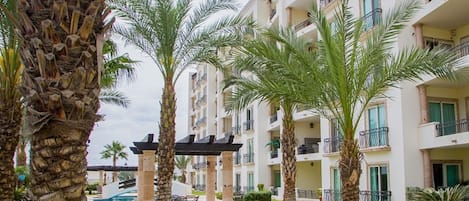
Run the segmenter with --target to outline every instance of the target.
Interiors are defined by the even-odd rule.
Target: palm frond
[[[113,90],[103,90],[102,92],[101,90],[100,98],[99,96],[101,102],[105,103],[117,105],[122,107],[127,108],[131,102],[129,98],[122,94],[121,92]]]

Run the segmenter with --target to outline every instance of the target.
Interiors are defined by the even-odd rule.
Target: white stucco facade
[[[367,109],[357,130],[356,137],[361,144],[361,150],[364,157],[360,182],[361,196],[365,196],[364,200],[386,200],[399,201],[406,200],[406,187],[444,187],[469,180],[469,123],[466,119],[469,115],[469,81],[451,81],[428,76],[422,80],[411,82],[401,82],[397,88],[390,89],[385,93],[389,98],[374,100]],[[234,163],[233,184],[235,190],[247,192],[261,183],[281,198],[283,185],[278,179],[281,174],[281,145],[277,153],[265,144],[280,138],[282,112],[266,103],[254,103],[249,108],[251,121],[248,120],[248,113],[246,109],[237,114],[225,113],[224,100],[235,88],[222,89],[223,74],[211,67],[199,65],[195,77],[202,77],[205,71],[208,79],[202,84],[190,83],[191,98],[197,98],[199,90],[207,89],[207,99],[205,105],[190,104],[190,119],[199,119],[203,112],[208,122],[197,124],[193,123],[189,130],[202,137],[212,133],[220,137],[229,134],[235,135],[235,142],[244,144],[240,151],[241,159],[240,164]],[[299,200],[309,200],[317,198],[316,189],[323,188],[323,200],[335,200],[334,169],[338,167],[338,141],[334,135],[334,124],[332,120],[309,111],[298,110],[295,114],[295,132],[298,146],[305,145],[308,149],[297,149],[297,196]],[[460,60],[456,67],[458,75],[467,76],[469,67],[469,14],[465,11],[469,6],[469,0],[422,0],[422,7],[398,37],[394,51],[412,46],[425,47],[436,45],[445,45],[454,49]],[[298,36],[308,38],[313,42],[320,39],[317,29],[307,21],[308,11],[314,2],[332,18],[334,10],[340,0],[250,0],[239,14],[252,17],[265,27],[294,26]],[[350,0],[349,5],[356,17],[366,16],[364,5],[374,1],[372,12],[384,15],[403,0]],[[369,128],[374,118],[377,113],[379,126],[373,129]],[[204,175],[203,169],[194,171],[193,184],[197,175]],[[253,161],[243,159],[245,154],[254,153]],[[217,183],[220,190],[221,178],[219,174]],[[252,139],[252,151],[247,147]],[[245,129],[248,122],[252,124],[250,129]]]

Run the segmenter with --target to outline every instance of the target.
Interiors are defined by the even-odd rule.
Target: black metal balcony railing
[[[364,18],[364,31],[367,31],[374,27],[376,25],[380,23],[382,14],[382,9],[380,8],[375,8],[370,12],[364,15],[363,20]]]
[[[207,167],[207,163],[205,162],[201,162],[193,164],[193,169],[200,170],[198,169],[203,169]]]
[[[391,191],[360,191],[359,195],[360,201],[390,201],[391,199]]]
[[[464,42],[466,43],[462,43],[454,47],[453,50],[459,57],[463,57],[469,55],[469,42]]]
[[[306,19],[294,26],[295,31],[298,31],[312,24],[312,22],[309,18],[307,19]]]
[[[323,196],[322,195],[323,201],[340,201],[341,199],[341,195],[340,191],[331,189],[324,189]]]
[[[469,130],[469,121],[466,119],[460,119],[462,120],[452,122],[448,122],[437,124],[436,127],[438,133],[437,134],[438,138],[440,136],[450,135],[462,132],[468,132]]]
[[[277,12],[276,8],[272,8],[274,9],[271,9],[270,18],[268,19],[272,19],[276,14],[276,10]]]
[[[324,139],[324,153],[332,153],[340,151],[340,148],[343,142],[343,139],[340,137],[335,137],[331,138],[328,138]]]
[[[298,154],[304,154],[315,153],[319,153],[319,145],[317,144],[303,144],[298,147]]]
[[[254,153],[247,153],[249,154],[244,154],[243,157],[244,160],[242,161],[245,163],[254,163]]]
[[[320,0],[320,6],[323,7],[327,6],[329,4],[335,0]]]
[[[245,122],[244,121],[243,126],[245,131],[253,130],[254,124],[254,120],[249,120]]]
[[[278,120],[278,116],[277,113],[275,113],[271,115],[270,118],[270,123],[273,123],[277,121]]]
[[[278,149],[275,149],[270,152],[270,157],[271,159],[278,158]]]
[[[319,199],[319,197],[316,193],[315,190],[311,190],[297,189],[297,198],[301,198],[314,199]]]
[[[366,148],[384,146],[389,146],[388,138],[389,128],[387,127],[381,127],[373,129],[358,132],[359,133],[359,137],[360,147],[362,148]]]

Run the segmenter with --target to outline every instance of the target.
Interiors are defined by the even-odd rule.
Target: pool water
[[[112,198],[106,199],[94,199],[94,201],[135,201],[137,200],[136,196],[117,196]]]

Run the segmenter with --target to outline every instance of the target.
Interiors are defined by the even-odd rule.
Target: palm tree
[[[123,159],[127,160],[128,154],[123,150],[127,147],[126,146],[117,141],[113,141],[112,144],[108,144],[104,146],[105,150],[100,153],[102,155],[101,158],[104,159],[112,158],[113,162],[113,166],[114,170],[116,168],[117,160],[119,159]],[[113,174],[112,182],[116,182],[118,178],[118,175],[116,171],[114,171]]]
[[[85,200],[87,142],[94,124],[100,117],[96,114],[99,107],[100,79],[103,70],[102,49],[104,34],[109,28],[113,21],[104,21],[109,12],[103,0],[82,1],[78,2],[73,0],[59,1],[39,1],[27,0],[17,5],[17,15],[12,15],[4,6],[0,6],[3,12],[8,14],[10,22],[14,25],[17,30],[22,61],[25,68],[21,90],[27,108],[26,121],[32,129],[31,143],[31,177],[30,194],[33,200]]]
[[[232,0],[209,0],[203,1],[181,0],[161,0],[157,1],[149,0],[111,0],[112,4],[120,17],[127,22],[127,26],[116,27],[115,31],[129,44],[133,44],[150,57],[154,61],[162,76],[164,85],[161,103],[161,112],[160,116],[158,158],[166,163],[158,164],[158,188],[157,193],[158,200],[169,201],[171,197],[171,190],[174,167],[175,124],[176,102],[174,86],[183,71],[194,63],[201,62],[206,62],[218,67],[222,66],[217,53],[218,48],[239,44],[247,28],[251,27],[250,21],[234,15],[223,17],[211,18],[217,12],[234,10],[239,7]]]
[[[353,17],[348,6],[348,0],[344,0],[335,14],[335,29],[331,26],[324,13],[315,7],[312,11],[312,21],[316,26],[322,40],[315,43],[316,49],[311,53],[315,58],[315,63],[305,63],[304,68],[297,69],[290,78],[299,87],[304,86],[297,98],[303,100],[326,116],[336,118],[341,129],[343,142],[340,148],[339,168],[340,172],[342,201],[357,201],[359,197],[359,179],[362,172],[360,162],[362,157],[357,141],[354,137],[363,115],[370,103],[377,98],[386,98],[386,91],[390,88],[399,86],[400,81],[415,81],[428,74],[450,78],[455,78],[451,67],[457,59],[448,50],[438,49],[429,50],[416,47],[408,47],[397,52],[393,52],[397,36],[406,25],[419,7],[419,0],[406,1],[398,5],[384,16],[377,25],[371,29],[365,30],[365,19]],[[276,40],[287,46],[286,41]]]
[[[13,200],[15,188],[16,178],[14,170],[14,162],[13,162],[15,150],[19,140],[19,131],[21,123],[22,114],[21,109],[21,95],[18,89],[21,82],[21,74],[23,70],[23,66],[20,60],[17,38],[14,33],[14,28],[6,16],[3,12],[0,15],[0,200]],[[14,13],[16,1],[12,0],[0,0],[0,4]]]
[[[187,166],[190,162],[192,158],[191,157],[183,156],[179,156],[175,158],[175,164],[176,168],[177,168],[182,171],[181,180],[182,183],[186,183],[186,170]]]
[[[467,199],[469,199],[469,186],[464,186],[456,185],[456,186],[443,189],[436,190],[432,188],[427,189],[423,189],[416,192],[411,200],[412,201],[461,201]]]
[[[100,96],[100,100],[104,103],[114,104],[126,108],[130,104],[130,100],[121,92],[115,89],[119,81],[125,79],[129,81],[133,80],[135,76],[135,64],[139,62],[131,59],[128,54],[124,54],[120,55],[117,54],[117,44],[109,39],[105,41],[103,48],[104,62],[104,71],[101,78],[101,83],[102,89]]]
[[[292,30],[280,33],[275,30],[267,30],[255,40],[246,42],[242,47],[238,55],[232,64],[237,73],[229,77],[225,81],[225,87],[235,86],[236,88],[227,109],[237,111],[244,109],[256,101],[266,102],[270,104],[278,104],[283,112],[281,141],[282,149],[282,166],[284,189],[283,200],[288,201],[292,201],[296,200],[295,186],[296,184],[296,158],[295,151],[296,147],[295,132],[295,124],[293,120],[293,113],[298,106],[298,102],[295,98],[295,86],[290,84],[283,76],[284,71],[296,67],[300,64],[296,58],[290,56],[293,52],[287,48],[279,48],[278,43],[274,40],[278,36],[293,38],[297,34]],[[299,48],[307,49],[309,44],[305,41],[301,41]],[[253,78],[247,78],[240,75],[245,74],[253,75]],[[275,61],[283,61],[283,63],[275,63]]]

